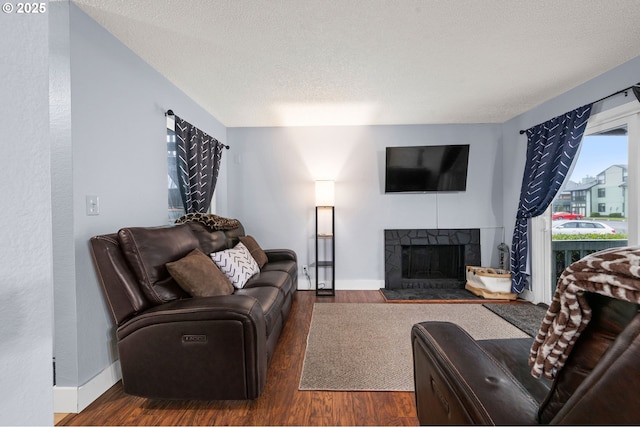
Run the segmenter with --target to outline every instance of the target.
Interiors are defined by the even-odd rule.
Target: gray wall
[[[226,128],[75,6],[61,1],[51,13],[52,27],[52,135],[55,154],[52,158],[52,183],[54,198],[54,224],[53,237],[56,263],[54,273],[55,311],[55,346],[57,386],[82,386],[117,359],[112,322],[96,278],[89,251],[88,240],[93,235],[112,232],[126,226],[151,226],[167,224],[167,176],[165,112],[168,108],[226,144]],[[224,163],[218,184],[217,205],[220,211],[226,211],[225,167]],[[100,216],[87,216],[85,209],[86,195],[98,195],[100,204]]]
[[[46,14],[30,16],[4,13],[0,13],[0,56],[2,60],[0,67],[0,115],[2,147],[0,166],[3,175],[1,204],[3,216],[0,226],[3,242],[0,249],[0,425],[51,425],[53,421],[52,366],[52,267],[50,165],[48,114],[48,24]]]
[[[320,179],[335,179],[336,231],[336,289],[377,289],[384,286],[384,228],[481,228],[483,265],[497,265],[498,257],[496,246],[502,241],[502,156],[500,140],[500,125],[418,125],[413,126],[250,128],[228,128],[228,137],[233,150],[228,169],[230,210],[240,217],[248,233],[253,234],[263,247],[290,247],[297,252],[300,264],[311,264],[315,258],[314,235],[314,181]],[[385,146],[470,144],[470,158],[466,192],[407,194],[384,194]],[[300,283],[302,289],[309,285],[304,279]]]

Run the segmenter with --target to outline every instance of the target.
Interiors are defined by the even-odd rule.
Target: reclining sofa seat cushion
[[[247,281],[244,287],[245,289],[265,286],[269,286],[277,288],[282,293],[285,298],[291,294],[292,294],[293,282],[292,278],[287,272],[275,270],[259,272]]]
[[[297,263],[295,255],[292,251],[280,250],[266,250],[265,252],[269,260],[267,264],[261,268],[261,272],[274,271],[282,271],[297,278]]]

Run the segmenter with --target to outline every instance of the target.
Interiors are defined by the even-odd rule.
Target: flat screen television
[[[386,147],[385,180],[385,193],[402,192],[446,192],[465,191],[466,187],[469,151],[469,145],[437,145],[429,146]]]

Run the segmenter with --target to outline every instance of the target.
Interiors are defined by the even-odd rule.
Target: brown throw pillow
[[[260,269],[268,262],[268,258],[266,254],[258,244],[255,239],[251,236],[240,236],[239,239],[243,243],[257,263]]]
[[[167,263],[166,266],[170,274],[174,278],[181,288],[194,297],[200,297],[224,295],[229,295],[233,293],[234,287],[224,273],[223,274],[210,257],[205,254],[198,249],[194,249],[188,255],[177,261]]]

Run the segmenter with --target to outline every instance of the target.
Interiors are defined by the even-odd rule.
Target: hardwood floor
[[[298,291],[289,317],[284,328],[268,371],[267,385],[261,396],[254,401],[221,401],[207,402],[185,401],[157,401],[125,395],[119,382],[81,413],[67,416],[56,425],[78,426],[105,425],[314,425],[418,425],[413,392],[344,392],[300,391],[298,387],[305,351],[307,335],[314,303],[385,303],[380,291],[337,291],[335,297],[316,297],[314,291]]]

